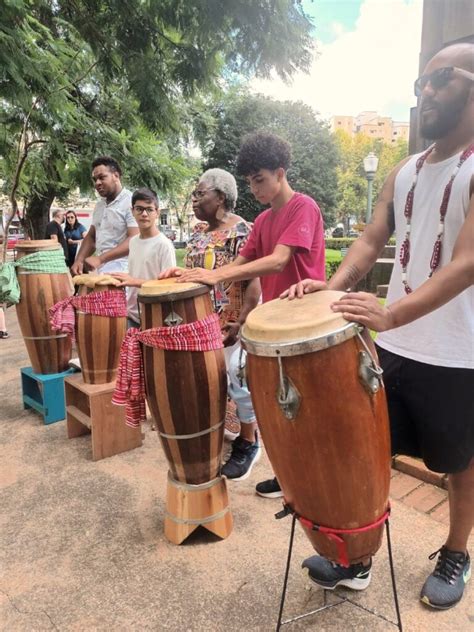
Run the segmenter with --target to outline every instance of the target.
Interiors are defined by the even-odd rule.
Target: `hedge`
[[[332,249],[339,250],[342,248],[349,248],[354,242],[357,238],[326,238],[325,241],[325,245],[327,249]],[[395,245],[396,241],[395,238],[390,238],[388,245]]]

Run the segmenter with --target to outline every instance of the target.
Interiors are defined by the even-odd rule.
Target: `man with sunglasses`
[[[129,241],[132,236],[138,233],[137,223],[131,211],[131,192],[122,186],[121,180],[122,172],[120,166],[116,160],[109,156],[100,156],[92,162],[92,178],[96,190],[101,198],[95,208],[90,229],[83,241],[74,263],[71,268],[72,275],[80,274],[85,270],[95,270],[101,273],[127,270],[127,257],[129,250]]]
[[[423,74],[415,83],[415,92],[420,98],[420,130],[423,137],[435,141],[427,151],[405,160],[394,169],[385,182],[376,205],[372,221],[351,248],[327,287],[334,290],[350,290],[371,269],[392,233],[396,230],[397,252],[385,307],[372,294],[350,292],[331,307],[348,320],[358,322],[380,333],[377,338],[379,358],[383,369],[390,419],[393,453],[422,457],[427,467],[435,471],[449,474],[450,529],[446,541],[430,558],[438,557],[435,569],[425,582],[420,597],[422,602],[436,609],[448,609],[460,601],[470,574],[470,561],[467,546],[474,520],[474,45],[466,43],[449,46],[430,59]],[[322,556],[312,556],[303,563],[313,581],[329,589],[341,585],[360,590],[369,585],[371,560],[346,568],[332,564]],[[283,293],[291,299],[326,287],[322,282],[305,280]]]

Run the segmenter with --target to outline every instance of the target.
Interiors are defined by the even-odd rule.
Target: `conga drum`
[[[242,342],[248,353],[246,370],[253,403],[264,443],[275,473],[282,488],[287,509],[299,518],[314,548],[327,559],[345,565],[356,563],[375,554],[381,545],[384,523],[387,517],[390,474],[390,443],[388,417],[384,388],[374,349],[369,337],[361,334],[361,326],[345,321],[340,314],[332,312],[329,305],[342,296],[343,292],[321,291],[292,301],[276,299],[258,307],[248,315],[242,334]]]
[[[232,518],[229,507],[225,479],[220,476],[226,403],[227,384],[224,354],[221,348],[208,351],[191,351],[169,350],[142,345],[147,398],[169,466],[165,534],[171,542],[180,543],[200,525],[224,539],[232,531]],[[165,327],[176,328],[183,325],[199,322],[214,313],[208,286],[194,283],[176,283],[175,278],[159,281],[149,281],[142,285],[138,294],[142,330]]]
[[[37,272],[22,268],[21,261],[17,267],[17,276],[21,293],[20,300],[16,307],[19,324],[34,372],[42,374],[52,374],[66,371],[71,357],[71,340],[67,335],[53,331],[50,325],[49,308],[58,302],[73,294],[73,287],[68,269],[61,273],[49,273]],[[50,240],[33,240],[22,242],[16,245],[17,261],[23,257],[32,253],[62,250],[62,246],[58,243]]]
[[[93,384],[101,384],[113,382],[116,378],[120,355],[120,349],[127,328],[126,316],[105,316],[92,314],[76,309],[75,330],[75,335],[84,383]],[[109,275],[91,274],[85,274],[74,277],[73,282],[79,287],[78,296],[88,296],[94,293],[110,291],[120,292],[125,302],[125,289],[116,287],[121,283]]]

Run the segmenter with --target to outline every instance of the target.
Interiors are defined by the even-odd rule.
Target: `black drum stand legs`
[[[286,567],[276,630],[279,632],[282,626],[299,620],[347,602],[358,608],[375,616],[395,626],[402,632],[402,624],[395,577],[393,558],[390,534],[389,519],[385,520],[388,553],[392,588],[397,621],[393,621],[384,616],[345,597],[339,597],[339,600],[332,603],[328,603],[327,598],[327,591],[324,589],[324,600],[322,606],[311,611],[285,620],[283,620],[283,615],[293,548],[296,520],[296,515],[293,514],[292,520]]]

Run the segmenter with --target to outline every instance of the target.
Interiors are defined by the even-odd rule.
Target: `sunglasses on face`
[[[215,188],[207,188],[209,189],[201,190],[196,189],[191,192],[191,196],[195,198],[199,199],[203,198],[206,194],[206,193],[211,191],[218,190]]]
[[[144,207],[136,205],[132,207],[133,212],[140,215],[144,212],[145,212],[149,215],[156,211],[157,210],[154,206]]]
[[[432,73],[420,76],[414,83],[414,90],[415,96],[420,97],[424,89],[429,83],[434,90],[438,90],[446,86],[452,79],[456,75],[466,78],[474,82],[474,74],[463,69],[450,66],[452,67],[446,67],[440,68],[432,72]]]

